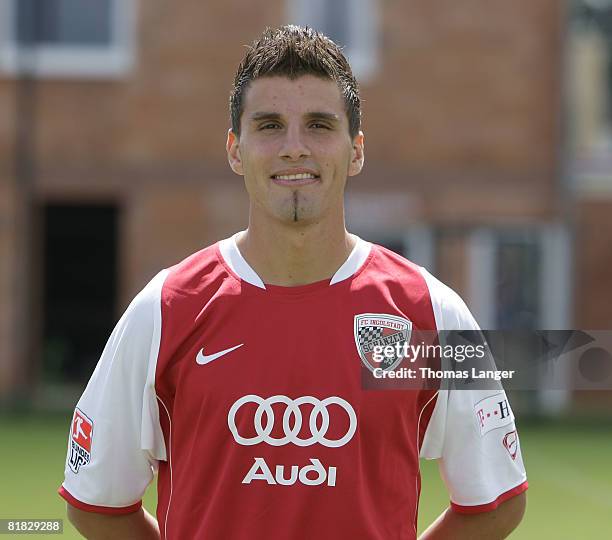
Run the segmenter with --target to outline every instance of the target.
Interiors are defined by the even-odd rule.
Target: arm
[[[86,388],[77,405],[71,424],[65,467],[65,479],[57,492],[68,502],[68,517],[78,530],[88,538],[159,538],[158,527],[154,519],[141,509],[142,496],[153,478],[159,461],[166,459],[165,441],[159,422],[154,380],[161,325],[161,290],[166,273],[162,272],[155,277],[131,303],[113,331]]]
[[[522,519],[526,504],[525,490],[528,486],[520,444],[512,411],[502,386],[486,389],[457,383],[448,390],[439,390],[434,410],[425,431],[420,456],[427,459],[436,459],[453,504],[421,535],[420,540],[434,540],[442,538],[485,540],[506,538]],[[468,330],[480,332],[478,324],[463,301],[456,293],[423,270],[430,293],[438,330]],[[461,343],[461,335],[442,334],[439,339],[450,345]],[[494,367],[494,359],[488,353],[481,361]],[[477,334],[482,345],[484,336]]]
[[[119,515],[108,515],[84,511],[77,508],[68,503],[67,508],[68,519],[85,538],[93,540],[100,540],[124,538],[129,538],[135,540],[151,540],[160,538],[160,534],[158,524],[154,517],[141,507],[138,511],[129,514]]]
[[[502,503],[498,508],[492,511],[476,514],[461,514],[448,507],[419,538],[419,540],[433,540],[453,538],[453,540],[491,540],[504,539],[515,529],[522,519],[526,508],[526,493],[524,492]]]

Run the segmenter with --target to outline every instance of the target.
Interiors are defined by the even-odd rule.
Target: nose
[[[296,126],[287,129],[279,152],[279,157],[289,160],[296,161],[311,155],[309,148],[305,140],[304,135],[301,131],[300,127]]]

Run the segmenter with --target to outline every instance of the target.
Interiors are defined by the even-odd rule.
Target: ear
[[[240,175],[244,175],[240,154],[239,143],[239,139],[230,127],[228,131],[226,144],[226,148],[228,159],[229,164],[231,168],[236,174]]]
[[[363,167],[364,161],[364,135],[361,130],[356,136],[353,141],[352,154],[351,160],[348,171],[348,176],[354,176],[360,173]]]

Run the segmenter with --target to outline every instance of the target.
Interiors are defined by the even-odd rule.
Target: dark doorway
[[[44,310],[43,333],[43,379],[50,382],[81,382],[87,380],[93,370],[114,325],[116,314],[117,282],[118,210],[115,205],[49,204],[43,208],[44,268],[43,292]]]

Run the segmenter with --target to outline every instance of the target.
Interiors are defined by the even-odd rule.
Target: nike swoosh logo
[[[220,351],[211,355],[205,355],[203,347],[199,352],[196,357],[196,362],[200,365],[204,365],[209,363],[237,349],[244,345],[239,343],[239,345]]]

